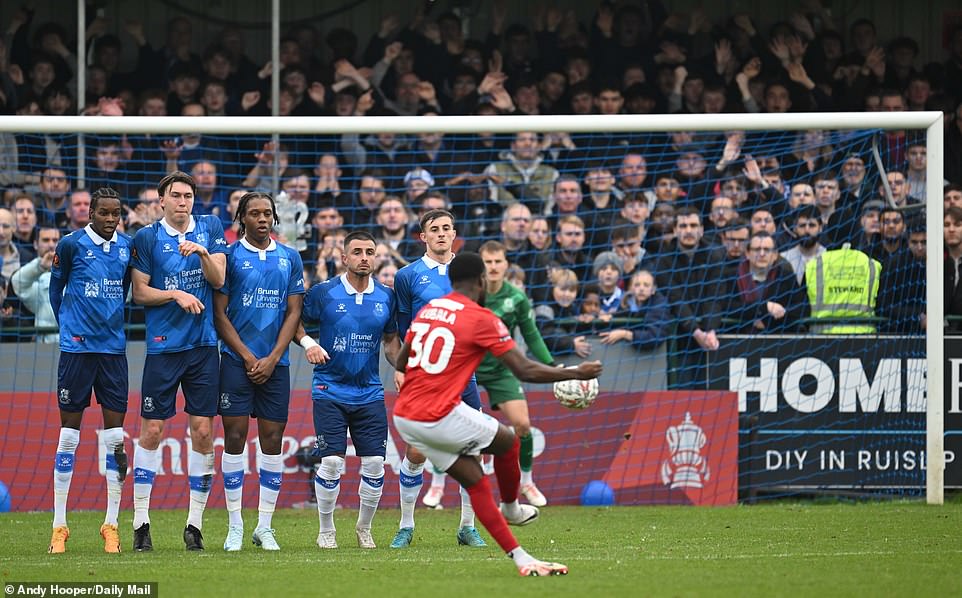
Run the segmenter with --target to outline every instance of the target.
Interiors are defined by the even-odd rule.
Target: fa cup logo
[[[305,204],[291,199],[286,192],[282,191],[276,195],[275,200],[278,220],[277,231],[285,240],[286,245],[302,252],[307,248],[306,239],[301,238],[308,230],[307,222],[309,214],[309,207]]]
[[[664,461],[661,470],[662,483],[673,488],[702,488],[704,483],[710,479],[710,471],[707,461],[701,454],[701,449],[707,444],[707,438],[701,427],[694,423],[689,412],[686,412],[684,421],[679,425],[669,427],[666,431],[666,438],[671,454],[670,459]]]

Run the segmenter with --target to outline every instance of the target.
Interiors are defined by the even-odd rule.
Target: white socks
[[[335,531],[333,515],[340,489],[340,478],[343,459],[337,456],[328,456],[323,458],[314,480],[314,484],[319,517],[320,532],[328,532]]]
[[[159,449],[148,450],[138,445],[135,449],[133,463],[134,477],[133,494],[134,512],[133,525],[134,529],[138,529],[145,523],[149,523],[149,508],[151,491],[158,466],[160,454]]]
[[[191,450],[188,459],[188,472],[190,492],[190,498],[187,525],[191,525],[200,530],[202,529],[202,521],[203,515],[209,495],[214,469],[214,453],[204,454]]]
[[[80,440],[80,430],[61,427],[55,460],[54,477],[54,514],[53,527],[66,526],[66,506],[69,490],[74,468],[75,453]]]
[[[242,504],[245,458],[244,454],[230,454],[225,451],[222,455],[222,464],[221,468],[225,492],[226,503],[229,519],[229,526],[243,528],[242,511]]]
[[[105,519],[104,523],[116,526],[118,522],[118,518],[122,489],[122,483],[119,479],[120,474],[114,453],[117,448],[123,448],[124,440],[123,429],[118,427],[103,430],[100,437],[106,452],[105,461],[106,495],[107,502]]]
[[[283,458],[282,454],[269,455],[262,453],[259,449],[258,454],[260,464],[259,477],[260,484],[259,489],[258,522],[256,529],[271,528],[272,524],[272,519],[282,482],[283,472]]]
[[[401,511],[400,528],[414,528],[414,511],[417,499],[423,484],[423,474],[424,464],[412,464],[406,456],[402,463],[399,476],[400,492],[400,507]]]

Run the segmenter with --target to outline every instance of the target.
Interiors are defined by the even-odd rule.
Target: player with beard
[[[794,215],[793,233],[799,242],[790,249],[781,253],[781,257],[793,266],[799,285],[804,281],[806,264],[826,251],[819,238],[823,227],[819,214],[819,209],[815,206],[803,206],[796,211]]]
[[[314,480],[319,518],[318,547],[325,549],[337,549],[336,532],[333,515],[340,489],[340,478],[346,455],[346,437],[349,429],[355,452],[361,462],[359,489],[360,508],[355,529],[359,548],[376,549],[370,528],[382,494],[388,429],[383,387],[379,377],[380,347],[384,346],[385,357],[391,364],[395,363],[400,347],[396,321],[396,301],[394,292],[372,278],[376,247],[375,239],[365,231],[354,231],[345,238],[342,258],[346,273],[311,288],[304,304],[304,320],[314,326],[319,323],[319,342],[331,358],[327,363],[315,366],[312,387],[313,414],[316,437],[315,454],[322,458]]]

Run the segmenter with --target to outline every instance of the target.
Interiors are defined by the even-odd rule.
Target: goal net
[[[198,186],[193,212],[220,216],[230,241],[238,236],[233,214],[241,192],[255,188],[278,196],[277,239],[300,250],[309,285],[340,274],[342,237],[352,230],[369,229],[379,241],[376,277],[389,286],[397,269],[423,257],[418,218],[432,208],[446,208],[456,219],[456,251],[503,251],[509,264],[503,280],[522,289],[551,360],[568,366],[586,359],[602,359],[601,395],[586,410],[565,409],[547,386],[525,385],[535,437],[534,479],[551,504],[716,504],[816,492],[923,496],[940,503],[943,486],[962,487],[962,469],[956,461],[960,344],[942,334],[942,145],[941,114],[915,113],[526,117],[209,118],[0,117],[0,153],[8,157],[0,174],[18,261],[27,265],[56,229],[63,235],[87,223],[85,193],[107,185],[121,192],[128,234],[162,216],[154,189],[161,176],[175,169],[191,173]],[[50,465],[58,433],[56,328],[52,328],[42,274],[5,259],[2,270],[6,287],[0,348],[0,480],[9,488],[13,509],[48,509],[52,492]],[[311,445],[310,366],[293,347],[291,416],[284,442],[288,475],[281,505],[310,500]],[[157,506],[181,507],[189,442],[182,413],[170,424],[153,498]],[[128,453],[137,436],[144,333],[142,307],[128,306],[130,385]],[[99,476],[95,435],[103,425],[96,413],[86,415],[75,475]],[[101,483],[74,484],[78,509],[98,507]],[[388,444],[388,469],[396,472],[404,444],[392,428]],[[520,345],[538,358],[539,340],[514,331]],[[256,431],[251,427],[248,470],[256,476]],[[386,362],[382,373],[391,409],[394,389]],[[388,481],[383,506],[391,506],[397,484]],[[223,485],[214,483],[213,504],[223,500]],[[444,504],[459,500],[452,486]],[[357,474],[350,459],[346,481]]]

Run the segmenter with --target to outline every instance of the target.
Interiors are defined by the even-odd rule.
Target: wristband
[[[320,346],[313,338],[308,335],[304,335],[299,343],[305,351],[313,347]]]

